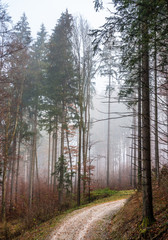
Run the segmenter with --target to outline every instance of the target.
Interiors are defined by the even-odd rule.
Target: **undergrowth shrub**
[[[49,188],[48,185],[41,180],[37,183],[35,183],[34,188],[33,195],[33,199],[31,207],[29,207],[28,194],[28,184],[26,183],[20,182],[19,187],[18,195],[16,200],[15,196],[13,196],[12,206],[10,203],[10,195],[8,195],[6,200],[7,204],[7,218],[8,222],[11,221],[17,220],[21,221],[25,228],[30,228],[34,226],[51,218],[58,213],[58,196],[57,191],[53,192],[53,189]]]
[[[56,215],[58,211],[58,194],[53,192],[52,190],[47,187],[49,186],[44,183],[41,183],[39,187],[39,185],[37,186],[36,184],[35,188],[32,205],[31,208],[27,208],[26,213],[26,215],[24,219],[25,221],[25,225],[29,228],[45,221],[46,221]]]

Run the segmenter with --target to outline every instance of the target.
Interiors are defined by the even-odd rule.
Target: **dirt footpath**
[[[87,207],[79,210],[77,210],[67,215],[67,217],[61,221],[61,222],[56,228],[52,234],[49,238],[49,240],[92,240],[97,239],[95,240],[101,239],[105,240],[106,238],[105,226],[109,223],[110,219],[110,217],[114,214],[123,206],[126,201],[124,198],[124,200],[120,200],[101,204],[91,207]]]

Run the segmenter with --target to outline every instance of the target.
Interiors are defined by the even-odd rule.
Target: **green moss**
[[[144,217],[142,222],[140,226],[140,232],[139,230],[140,234],[140,235],[145,236],[146,236],[146,235],[148,232],[149,227],[151,224],[151,222],[148,217]]]
[[[149,225],[149,219],[150,218],[147,217],[143,218],[142,225],[142,227],[143,229],[148,227]]]

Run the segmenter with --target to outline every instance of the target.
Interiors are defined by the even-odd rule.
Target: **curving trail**
[[[121,200],[100,204],[92,207],[88,207],[78,210],[74,211],[73,213],[68,214],[68,215],[56,228],[50,237],[49,240],[91,240],[91,235],[93,235],[95,230],[96,224],[104,218],[108,218],[106,217],[111,216],[114,214],[123,206],[126,201],[126,199]]]

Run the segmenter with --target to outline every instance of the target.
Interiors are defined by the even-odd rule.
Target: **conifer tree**
[[[38,171],[37,148],[37,142],[39,134],[38,127],[39,123],[38,122],[38,117],[40,114],[40,100],[42,97],[43,92],[42,87],[46,74],[46,58],[47,52],[46,43],[47,33],[43,24],[42,23],[40,31],[37,34],[37,39],[32,46],[31,49],[30,59],[29,64],[27,78],[27,83],[25,91],[25,95],[27,103],[27,109],[29,109],[30,125],[30,130],[32,134],[31,141],[31,154],[30,158],[29,181],[29,205],[31,208],[32,202],[33,191],[33,187],[35,180],[35,172],[37,181],[39,180],[38,177]]]
[[[49,42],[48,65],[48,77],[45,82],[46,92],[46,97],[52,104],[53,109],[51,117],[51,124],[53,120],[53,125],[57,128],[59,127],[54,124],[56,119],[59,121],[61,129],[61,138],[60,155],[60,159],[64,159],[64,146],[65,130],[67,127],[68,122],[72,119],[73,114],[74,110],[71,104],[76,104],[77,99],[76,95],[77,87],[77,82],[75,76],[74,65],[74,61],[72,49],[72,43],[71,39],[72,35],[73,21],[72,15],[66,10],[66,12],[62,14],[54,30]],[[61,176],[63,179],[63,172],[60,173],[59,196],[59,204],[62,205],[63,189],[63,181],[61,180]]]

